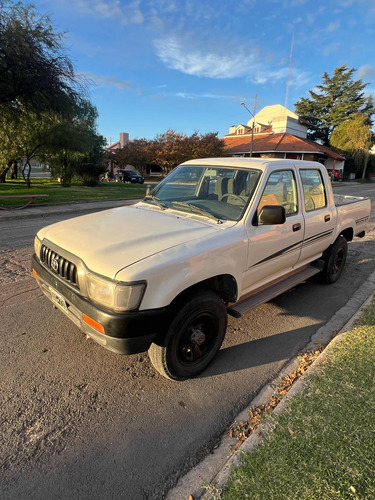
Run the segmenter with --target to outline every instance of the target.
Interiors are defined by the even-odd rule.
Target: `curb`
[[[352,329],[354,323],[361,314],[361,310],[370,303],[375,292],[375,270],[342,308],[337,311],[333,317],[312,336],[310,341],[300,353],[316,349],[320,346],[327,345],[319,357],[312,363],[303,376],[296,381],[274,410],[256,430],[246,439],[238,450],[232,451],[238,442],[237,438],[230,438],[226,433],[221,439],[220,445],[201,462],[184,476],[178,480],[177,485],[167,493],[165,500],[183,500],[192,499],[213,500],[218,498],[217,492],[225,485],[232,470],[239,465],[242,455],[256,449],[263,441],[272,427],[272,417],[286,410],[290,398],[304,390],[306,374],[311,374],[326,357],[333,346],[342,339],[344,334]],[[297,355],[284,366],[273,381],[263,387],[258,394],[242,412],[236,417],[234,421],[247,421],[250,407],[266,405],[277,390],[279,380],[285,377],[297,368],[299,363]],[[213,485],[213,488],[205,488],[209,484]]]

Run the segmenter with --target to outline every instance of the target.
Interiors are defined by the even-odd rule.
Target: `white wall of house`
[[[307,126],[301,123],[296,119],[292,117],[283,115],[285,116],[276,117],[272,119],[272,128],[274,133],[283,133],[285,132],[301,138],[307,138]]]
[[[336,161],[332,158],[328,157],[325,161],[324,164],[328,171],[335,169],[336,170],[343,171],[344,169],[344,165],[345,161],[337,160]]]

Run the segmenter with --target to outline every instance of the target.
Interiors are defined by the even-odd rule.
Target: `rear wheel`
[[[341,275],[345,265],[347,254],[347,241],[344,236],[340,235],[334,243],[324,252],[323,257],[324,262],[325,260],[325,265],[322,272],[320,276],[323,283],[331,284],[337,281]]]
[[[227,313],[225,305],[215,292],[205,290],[197,293],[189,300],[181,304],[165,335],[159,342],[151,345],[148,352],[151,361],[155,369],[166,378],[174,380],[182,380],[196,376],[206,368],[220,348],[225,334],[227,322]]]

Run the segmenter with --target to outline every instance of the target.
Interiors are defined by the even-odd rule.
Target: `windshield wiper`
[[[189,203],[185,202],[172,201],[173,204],[191,209],[193,209],[194,212],[199,213],[199,214],[214,220],[218,223],[216,224],[221,224],[224,222],[209,212],[201,208]]]
[[[150,200],[154,202],[157,206],[163,210],[166,210],[168,207],[160,202],[160,199],[153,195],[146,195],[144,199],[145,200]]]

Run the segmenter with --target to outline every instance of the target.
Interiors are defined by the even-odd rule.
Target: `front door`
[[[304,218],[299,206],[295,173],[293,169],[277,170],[270,174],[258,201],[257,212],[258,214],[264,205],[283,205],[286,211],[286,223],[278,225],[254,225],[254,221],[249,221],[248,232],[249,241],[247,269],[244,280],[244,295],[292,271],[299,259],[303,241],[304,227]]]

